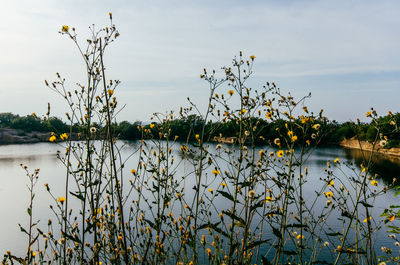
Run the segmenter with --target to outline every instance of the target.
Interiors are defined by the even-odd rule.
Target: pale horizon
[[[69,88],[73,89],[84,75],[84,66],[77,50],[72,41],[58,33],[63,25],[75,27],[81,40],[85,40],[89,33],[88,26],[94,24],[98,27],[108,26],[108,12],[113,12],[113,21],[122,36],[110,47],[106,55],[107,78],[122,80],[116,92],[120,105],[126,105],[119,116],[119,121],[148,121],[153,112],[166,112],[187,105],[186,100],[188,96],[201,106],[206,105],[208,94],[207,84],[198,77],[203,68],[219,70],[223,65],[229,65],[232,59],[242,49],[244,56],[256,55],[252,87],[259,88],[268,81],[276,83],[285,92],[291,91],[294,96],[300,97],[311,92],[313,97],[308,101],[309,109],[317,112],[322,108],[329,119],[341,121],[363,119],[370,107],[374,107],[380,115],[385,115],[388,110],[399,112],[398,98],[400,94],[400,18],[397,13],[400,8],[400,1],[282,1],[278,3],[271,1],[220,1],[216,3],[209,1],[151,1],[144,3],[137,1],[66,1],[59,3],[49,1],[25,1],[2,2],[3,9],[0,26],[1,30],[0,93],[0,112],[10,112],[21,115],[36,113],[39,117],[47,112],[47,101],[52,104],[52,115],[65,119],[66,105],[63,99],[44,85],[44,80],[54,80],[56,71],[66,77]]]

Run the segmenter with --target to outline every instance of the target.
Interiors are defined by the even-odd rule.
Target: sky
[[[47,112],[47,102],[51,103],[53,115],[64,119],[67,106],[63,99],[44,85],[44,80],[54,81],[56,71],[66,78],[67,88],[76,89],[76,82],[83,82],[85,71],[83,62],[72,41],[58,33],[63,25],[77,28],[78,37],[84,42],[89,35],[89,26],[94,24],[99,28],[109,25],[108,13],[113,12],[113,22],[121,35],[109,48],[105,57],[108,78],[121,80],[121,84],[116,91],[120,106],[126,105],[119,115],[119,120],[147,122],[153,113],[178,110],[178,106],[186,106],[188,96],[201,107],[206,105],[209,91],[206,83],[199,78],[203,68],[220,70],[222,66],[228,65],[241,50],[245,56],[255,55],[252,80],[249,84],[253,89],[261,88],[267,81],[276,83],[285,93],[290,91],[295,97],[301,97],[311,92],[312,96],[307,105],[316,112],[323,108],[327,117],[340,121],[346,121],[364,117],[366,112],[373,106],[383,116],[389,111],[400,112],[400,1],[341,0],[329,1],[298,0],[269,1],[253,0],[243,1],[231,0],[223,1],[165,0],[152,1],[120,0],[106,1],[26,0],[12,1],[0,0],[2,11],[0,19],[0,111],[24,115],[35,113],[40,116]]]

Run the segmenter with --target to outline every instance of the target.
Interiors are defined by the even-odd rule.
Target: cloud
[[[377,87],[388,78],[386,90],[397,94],[400,77],[400,19],[396,11],[400,9],[400,3],[396,1],[237,1],[113,1],[70,1],[66,4],[47,0],[33,2],[25,0],[4,3],[3,16],[0,20],[2,34],[0,40],[2,44],[0,68],[0,92],[3,96],[12,88],[21,91],[30,87],[41,87],[44,79],[51,79],[57,71],[65,75],[73,88],[76,81],[84,82],[84,67],[76,49],[71,41],[57,33],[63,23],[76,27],[83,44],[89,31],[88,25],[107,25],[108,11],[113,12],[114,21],[121,33],[120,39],[110,47],[105,57],[109,78],[123,80],[120,89],[127,104],[135,103],[128,113],[121,112],[122,119],[135,120],[146,120],[152,112],[150,102],[158,102],[157,108],[176,106],[180,100],[192,95],[205,98],[208,94],[198,77],[204,67],[218,70],[221,66],[229,64],[240,49],[248,57],[251,53],[257,56],[254,71],[256,84],[271,80],[288,87],[293,85],[299,94],[314,90],[327,91],[333,87],[342,87],[349,91],[359,91],[362,83]],[[42,92],[28,100],[23,98],[26,113],[37,112],[34,108],[41,104],[46,105],[47,101]],[[322,92],[311,99],[332,108],[333,118],[346,120],[348,114],[336,110]],[[22,111],[3,97],[0,101],[3,111]],[[370,102],[370,95],[359,95],[358,102],[351,103],[358,109],[365,108],[365,102]],[[388,95],[375,93],[374,100],[378,105],[384,105]]]

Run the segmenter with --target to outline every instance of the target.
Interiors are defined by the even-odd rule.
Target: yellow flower
[[[269,119],[273,118],[272,117],[272,114],[269,112],[266,113],[266,118]]]
[[[291,138],[292,142],[293,142],[297,141],[298,137],[296,135]]]
[[[392,215],[389,219],[390,223],[391,222],[395,220],[395,215]]]
[[[196,134],[195,137],[197,140],[200,138],[199,134]]]
[[[379,181],[373,180],[371,182],[372,187],[373,186],[377,186],[378,182]]]
[[[338,163],[339,162],[339,158],[336,158],[334,161],[334,163]]]
[[[366,113],[366,117],[370,117],[372,115],[371,111],[369,111]]]
[[[288,133],[287,133],[289,137],[293,136],[293,131],[289,130]]]
[[[264,150],[260,150],[259,152],[259,156],[262,157],[264,152],[262,151]]]
[[[332,187],[333,185],[334,187],[334,182],[335,181],[331,180],[328,185]]]
[[[231,97],[234,93],[234,90],[229,90],[228,93]]]
[[[278,158],[279,157],[283,157],[284,153],[284,151],[283,150],[279,150],[277,153]]]
[[[325,193],[325,196],[328,198],[332,198],[333,196],[333,192],[331,191],[329,191]]]
[[[272,197],[268,196],[267,195],[266,200],[267,203],[272,202],[273,198],[272,200]]]
[[[299,234],[299,236],[298,234],[296,238],[299,239],[304,239],[304,235]]]
[[[67,199],[64,197],[59,197],[57,200],[58,202],[62,203]]]
[[[56,140],[56,136],[54,135],[50,137],[49,140],[50,142],[54,142]]]
[[[320,126],[320,124],[315,124],[311,127],[314,128],[312,129],[319,130]]]
[[[213,189],[211,188],[208,190],[211,194],[213,191]]]
[[[67,25],[63,25],[62,28],[62,32],[68,32],[69,31],[69,27]]]
[[[108,89],[108,91],[107,91],[109,96],[112,96],[114,94],[114,90],[112,89]]]
[[[152,123],[151,125],[150,123],[150,127],[152,130],[155,126],[156,125]]]
[[[279,138],[275,138],[274,140],[274,144],[277,144],[275,145],[280,146],[280,139]]]
[[[208,248],[206,249],[207,255],[210,255],[211,251],[212,250]]]
[[[246,109],[242,109],[241,112],[243,114],[244,114],[248,111]]]
[[[223,181],[220,185],[223,187],[226,187],[228,185],[224,182]]]
[[[342,248],[339,244],[335,250],[335,252],[339,252],[342,251]]]
[[[252,60],[254,60],[256,58],[255,55],[251,55],[250,58]]]
[[[219,175],[221,172],[219,170],[215,169],[211,172],[216,176]]]
[[[132,174],[136,174],[136,169],[132,169],[131,172]]]
[[[68,139],[68,134],[66,133],[64,133],[60,135],[61,140],[65,140]]]
[[[371,220],[372,218],[372,216],[370,216],[362,221],[365,223]]]

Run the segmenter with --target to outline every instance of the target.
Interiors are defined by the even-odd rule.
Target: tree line
[[[156,123],[144,124],[140,121],[133,122],[125,121],[113,123],[112,127],[115,133],[123,140],[138,140],[144,138],[158,137],[160,131],[166,131],[160,126],[168,126],[169,132],[169,137],[178,139],[182,141],[195,141],[197,133],[204,133],[204,139],[211,141],[216,137],[238,137],[239,128],[236,120],[230,120],[222,122],[216,121],[204,121],[199,115],[191,115],[170,120],[166,123]],[[327,145],[333,145],[338,144],[344,139],[349,139],[356,136],[359,140],[374,141],[378,130],[387,141],[385,148],[400,147],[400,133],[397,126],[400,124],[400,113],[394,114],[390,113],[385,116],[377,117],[370,122],[346,122],[342,123],[324,118],[314,121],[314,124],[319,124],[319,136],[318,141],[312,144]],[[50,117],[40,118],[34,113],[30,115],[22,116],[10,113],[0,113],[0,128],[8,128],[21,130],[24,132],[52,132],[61,133],[70,131],[70,126],[58,117]],[[260,118],[253,118],[252,123],[256,124],[261,136],[255,140],[255,144],[269,144],[273,143],[274,139],[279,138],[279,131],[289,122],[295,123],[300,121],[294,120],[290,121],[282,119],[278,119],[271,121]],[[72,131],[76,133],[85,131],[83,127],[78,124],[73,124]],[[100,136],[103,129],[96,122],[93,126],[98,130]],[[293,131],[295,135],[302,135],[302,132]],[[200,129],[204,127],[204,132]]]

